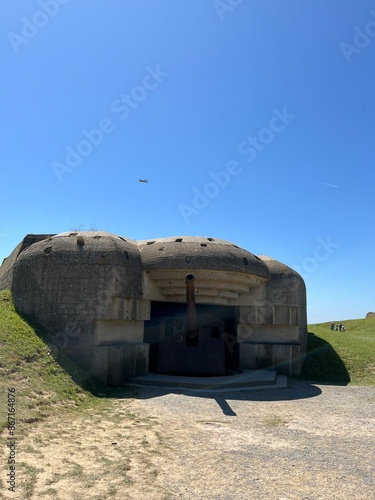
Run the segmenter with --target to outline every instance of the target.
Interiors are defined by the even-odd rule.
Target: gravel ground
[[[32,424],[26,435],[17,442],[17,494],[7,491],[5,483],[9,451],[4,444],[0,482],[0,498],[23,500],[54,499],[134,500],[215,499],[222,500],[263,499],[292,500],[373,499],[375,490],[374,466],[375,462],[375,418],[374,405],[375,387],[313,385],[305,382],[291,382],[287,388],[281,389],[212,393],[182,392],[148,388],[126,391],[122,398],[108,398],[100,408],[58,414],[43,422]]]
[[[155,417],[159,423],[164,449],[157,465],[159,473],[155,481],[159,493],[155,498],[240,500],[238,499],[276,499],[281,500],[304,499],[375,499],[375,480],[374,473],[375,455],[374,438],[375,434],[374,387],[313,385],[305,382],[293,382],[285,389],[207,394],[178,394],[156,389],[143,389],[133,404],[140,413]]]

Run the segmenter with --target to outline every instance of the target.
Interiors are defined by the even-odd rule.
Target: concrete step
[[[243,390],[256,389],[271,389],[285,387],[287,386],[287,377],[283,375],[277,375],[276,371],[272,370],[241,370],[231,375],[221,376],[199,377],[187,376],[167,375],[155,373],[151,373],[128,380],[126,385],[137,386],[144,386],[174,388],[178,388],[205,391]]]

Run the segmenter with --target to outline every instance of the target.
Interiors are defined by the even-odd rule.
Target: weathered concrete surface
[[[254,275],[262,278],[269,279],[269,270],[262,260],[253,254],[225,240],[211,238],[182,236],[184,237],[172,237],[141,241],[138,243],[142,256],[142,262],[144,270],[165,269],[199,269],[223,271],[229,271]]]
[[[5,259],[4,259],[0,268],[0,290],[8,289],[12,289],[13,275],[13,268],[16,261],[19,255],[24,249],[33,244],[37,242],[45,239],[55,235],[44,234],[40,234],[36,235],[32,234],[28,234],[16,247],[10,255]]]
[[[306,350],[307,336],[306,289],[303,280],[299,274],[284,264],[267,256],[259,256],[267,266],[270,272],[270,279],[261,290],[261,294],[253,303],[249,310],[242,309],[242,322],[239,326],[238,336],[239,342],[243,341],[249,344],[249,348],[241,350],[241,358],[246,368],[262,368],[270,364],[278,368],[280,372],[290,375],[298,375],[301,371]],[[249,325],[245,326],[247,315]]]
[[[50,237],[29,246],[20,253],[14,265],[12,289],[14,303],[19,311],[32,318],[62,339],[61,345],[69,354],[82,360],[86,366],[90,366],[92,348],[94,344],[94,320],[111,319],[112,301],[114,297],[122,297],[137,298],[141,296],[141,286],[142,280],[140,256],[137,245],[112,234],[103,232],[72,232]]]
[[[195,297],[201,325],[213,341],[198,345],[204,350],[214,343],[217,356],[225,359],[226,367],[257,369],[271,368],[288,375],[296,375],[300,372],[306,348],[307,333],[306,320],[306,291],[302,277],[287,266],[269,257],[257,256],[227,241],[213,238],[178,236],[137,242],[106,232],[83,231],[49,235],[28,235],[16,248],[0,268],[0,289],[11,288],[16,308],[55,334],[57,348],[65,351],[80,361],[98,378],[106,383],[115,384],[126,378],[147,372],[150,366],[169,366],[168,362],[159,363],[156,357],[170,354],[168,350],[158,348],[164,340],[161,330],[165,318],[170,318],[181,326],[174,328],[171,339],[172,351],[185,333],[186,322],[183,318],[186,299],[185,277],[189,272],[195,275]],[[220,322],[225,326],[221,329],[216,328]],[[219,344],[226,352],[218,352]],[[203,351],[201,359],[206,359]]]

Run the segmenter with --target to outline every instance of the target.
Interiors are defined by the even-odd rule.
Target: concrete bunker
[[[300,275],[287,266],[269,257],[255,255],[225,240],[200,237],[174,237],[135,241],[106,232],[85,231],[46,235],[27,235],[0,267],[0,289],[11,288],[17,310],[35,320],[54,334],[57,347],[81,362],[93,376],[108,385],[121,385],[124,381],[152,371],[165,374],[221,376],[232,370],[255,370],[272,368],[285,375],[298,375],[302,367],[307,341],[305,285]]]

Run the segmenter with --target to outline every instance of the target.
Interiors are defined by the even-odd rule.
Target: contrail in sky
[[[320,181],[316,181],[324,185],[335,188],[339,188],[337,187],[339,186],[331,184],[324,182]]]

